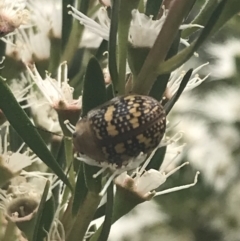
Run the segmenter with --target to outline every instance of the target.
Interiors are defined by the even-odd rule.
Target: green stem
[[[174,1],[170,7],[169,12],[165,21],[152,48],[149,53],[139,74],[135,85],[133,88],[133,92],[140,94],[148,94],[154,83],[158,75],[157,71],[158,65],[164,61],[171,46],[175,37],[178,32],[183,19],[189,11],[189,6],[191,6],[192,0],[184,0],[180,1]]]
[[[50,38],[51,44],[50,53],[50,57],[48,69],[49,73],[51,73],[55,74],[56,71],[59,65],[61,49],[61,39],[53,37]]]
[[[101,197],[97,194],[89,191],[83,204],[80,208],[77,214],[75,221],[69,234],[67,237],[66,241],[82,241],[84,238],[85,234],[97,208],[101,200]]]
[[[64,209],[60,214],[59,217],[60,217],[59,219],[61,222],[63,226],[65,231],[65,235],[67,236],[68,235],[70,231],[72,226],[75,219],[72,214],[73,197],[72,195],[68,201],[67,207],[65,211]],[[63,205],[63,202],[62,203]]]
[[[65,154],[66,158],[66,162],[67,166],[69,169],[69,180],[73,188],[75,187],[75,175],[73,165],[73,152],[72,150],[73,146],[73,142],[72,138],[67,138],[69,137],[65,138],[64,137]]]
[[[121,17],[119,21],[118,34],[118,59],[119,67],[118,86],[118,94],[120,95],[124,95],[125,91],[125,81],[126,67],[127,51],[128,33],[130,22],[127,22],[127,19],[121,19]]]
[[[71,60],[72,60],[75,53],[78,48],[81,37],[82,36],[83,26],[79,24],[80,23],[76,20],[74,20],[72,30],[65,48],[63,54],[61,58],[61,62],[66,61],[70,64],[71,64]]]
[[[162,63],[161,64],[157,69],[157,71],[158,75],[163,74],[169,73],[174,70],[180,66],[189,59],[198,48],[202,45],[204,41],[212,35],[216,29],[216,25],[219,25],[219,21],[223,21],[224,18],[226,22],[230,14],[227,14],[226,18],[221,17],[224,16],[224,11],[226,14],[226,8],[229,4],[229,0],[223,0],[217,7],[209,18],[207,23],[200,35],[199,38],[194,41],[186,48],[181,51],[176,55]],[[225,22],[222,22],[222,26],[223,24]]]
[[[76,20],[73,21],[72,29],[62,56],[61,61],[61,62],[66,61],[70,63],[71,65],[71,60],[72,60],[75,53],[78,48],[80,40],[81,39],[84,27]],[[89,6],[90,1],[88,0],[78,0],[77,3],[77,9],[81,12],[85,14],[87,14],[87,13]]]
[[[116,186],[117,188],[117,189],[114,202],[114,208],[112,220],[112,223],[116,222],[118,219],[125,215],[133,209],[134,207],[143,202],[146,201],[145,199],[140,196],[136,193],[132,191],[127,189],[120,186]]]
[[[66,162],[66,166],[69,167],[69,178],[68,178],[70,183],[73,188],[74,191],[75,187],[75,175],[73,167],[73,159],[72,146],[73,148],[72,138],[66,137],[64,137],[64,144],[65,154]],[[67,203],[70,191],[70,189],[69,188],[65,188],[63,195],[62,201],[62,205],[66,203]]]
[[[140,0],[138,7],[138,9],[140,13],[144,13],[145,6],[144,5],[144,0]]]
[[[114,189],[113,191],[114,185],[112,181],[111,183],[107,190],[107,199],[106,204],[105,219],[103,224],[102,225],[102,230],[100,235],[97,241],[107,241],[110,232],[112,221],[112,217],[114,201]],[[92,241],[94,240],[89,240]]]
[[[127,189],[120,186],[117,186],[117,189],[116,194],[114,200],[114,204],[112,218],[112,224],[113,224],[119,219],[123,216],[125,215],[133,209],[134,207],[143,202],[147,200],[145,199],[130,190]],[[99,240],[99,238],[101,234],[103,229],[103,225],[101,225],[97,231],[94,234],[90,240],[90,241],[94,241]]]

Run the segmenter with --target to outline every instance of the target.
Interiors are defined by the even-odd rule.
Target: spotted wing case
[[[164,135],[166,124],[165,112],[161,104],[156,100],[148,96],[134,95],[117,97],[105,104],[89,112],[87,118],[101,150],[106,159],[110,163],[114,163],[120,166],[129,159],[137,156],[142,152],[147,153],[156,148]]]

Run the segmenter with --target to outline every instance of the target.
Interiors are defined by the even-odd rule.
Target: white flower
[[[99,176],[101,174],[106,170],[110,170],[112,173],[109,177],[103,188],[99,194],[101,196],[103,196],[106,192],[106,191],[110,184],[114,179],[116,177],[122,173],[126,172],[124,171],[132,170],[136,168],[142,163],[144,162],[147,156],[146,154],[140,153],[139,156],[136,157],[129,160],[128,160],[127,164],[120,167],[119,167],[115,164],[110,164],[107,162],[103,162],[99,163],[96,161],[86,156],[80,155],[81,154],[75,155],[76,159],[77,159],[84,162],[88,164],[89,165],[102,167],[101,168],[96,174],[93,175],[94,179],[95,178]]]
[[[165,173],[164,171],[158,171],[154,169],[151,169],[143,173],[139,174],[134,178],[132,178],[125,173],[122,174],[115,179],[116,184],[126,188],[129,186],[128,182],[134,182],[132,191],[134,192],[142,198],[147,200],[152,198],[153,196],[157,196],[177,191],[189,188],[196,185],[199,172],[196,173],[193,183],[181,186],[175,187],[165,190],[159,192],[155,192],[155,189],[159,188],[162,184],[166,182],[167,178],[177,171],[182,167],[188,164],[187,162],[186,162],[166,174]]]
[[[70,7],[72,11],[69,12],[73,17],[80,21],[81,24],[97,35],[101,37],[106,40],[109,40],[109,36],[110,22],[109,18],[107,16],[105,8],[100,8],[98,13],[98,17],[99,23],[98,23],[85,15],[77,10],[77,9],[69,5],[68,4],[69,9]]]
[[[10,36],[8,37],[8,41],[6,47],[6,54],[16,60],[21,61],[26,64],[30,64],[36,60],[45,60],[49,58],[50,54],[50,41],[46,33],[39,31],[32,27],[29,27],[27,31],[23,29],[19,29],[15,35],[14,36]]]
[[[164,183],[166,182],[167,178],[183,167],[190,163],[186,162],[176,167],[170,171],[166,171],[175,159],[175,156],[168,164],[164,161],[161,166],[159,171],[154,169],[151,169],[145,172],[145,169],[151,160],[157,149],[155,149],[140,169],[136,173],[134,178],[134,175],[130,176],[125,172],[120,175],[115,179],[115,183],[120,186],[127,188],[134,192],[143,199],[147,200],[152,198],[152,197],[161,195],[181,190],[189,188],[196,185],[199,172],[196,173],[193,183],[181,186],[175,187],[165,190],[159,192],[155,192],[156,189]],[[178,156],[179,152],[175,155]]]
[[[27,30],[23,29],[18,29],[14,35],[8,36],[3,40],[7,43],[6,48],[6,55],[10,56],[15,59],[21,61],[26,64],[32,63],[36,61],[49,59],[50,53],[50,38],[61,38],[62,14],[62,10],[61,2],[55,1],[34,1],[30,0],[26,4],[31,13],[31,26],[29,26]]]
[[[42,93],[48,101],[52,107],[56,107],[60,101],[69,106],[76,106],[76,108],[81,108],[81,98],[77,99],[78,100],[73,99],[73,93],[74,89],[68,84],[67,71],[67,66],[66,61],[59,66],[58,71],[57,80],[51,78],[49,74],[46,74],[46,78],[44,80],[39,74],[35,65],[31,66],[27,66],[28,71],[30,75]]]
[[[141,46],[142,47],[152,47],[166,19],[168,12],[168,10],[163,9],[163,13],[160,19],[158,20],[153,20],[151,15],[150,17],[149,17],[135,9],[132,12],[132,20],[129,32],[129,41],[133,46],[137,47]],[[202,28],[202,26],[200,25],[195,25],[189,24],[187,25],[182,25],[181,24],[180,29],[184,29],[194,27]],[[185,45],[185,46],[189,46],[189,44],[186,40],[181,38],[179,42]]]
[[[50,181],[50,188],[48,193],[47,200],[51,199],[52,191],[60,182],[55,175],[50,173],[36,172],[27,172],[23,171],[20,176],[13,178],[7,190],[0,190],[0,209],[3,210],[6,217],[17,224],[17,225],[22,222],[31,220],[36,213],[47,181]],[[49,239],[47,240],[59,240],[60,236],[62,239],[60,240],[65,240],[65,231],[62,224],[59,219],[60,213],[64,207],[60,206],[57,209],[54,215],[54,218],[49,231],[47,235]]]
[[[4,190],[0,189],[0,207],[4,212],[5,216],[13,222],[17,223],[31,220],[35,215],[43,193],[47,180],[51,181],[50,182],[51,188],[53,188],[54,174],[43,173],[31,172],[22,172],[20,176],[15,177],[11,182],[12,183],[8,186],[8,190]],[[47,198],[47,201],[51,196],[51,190],[50,188]]]
[[[170,95],[170,96],[174,95],[177,91],[185,74],[186,74],[185,70],[183,70],[184,66],[183,64],[181,67],[172,72],[167,85],[167,89]],[[202,68],[209,64],[208,62],[206,63],[201,65],[193,70],[192,76],[188,82],[188,83],[184,91],[185,92],[193,89],[199,85],[209,77],[209,74],[203,78],[200,77],[198,73]]]
[[[24,75],[21,74],[21,81],[14,79],[9,86],[12,92],[16,99],[21,105],[21,106],[23,109],[27,108],[31,106],[31,102],[29,102],[32,97],[29,93],[30,89],[32,88],[32,84],[29,84],[25,82]],[[4,114],[0,108],[0,125],[4,123],[6,120],[6,116],[5,118]],[[28,103],[21,103],[24,101],[28,101],[28,102]]]
[[[20,25],[25,24],[27,23],[29,18],[29,14],[28,10],[25,9],[26,4],[26,0],[18,0],[14,1],[8,0],[1,0],[0,5],[0,36],[3,36],[9,33],[14,31],[15,29],[20,27]]]
[[[34,162],[40,159],[35,156],[37,155],[31,153],[30,150],[25,150],[27,151],[22,152],[23,146],[24,148],[24,143],[21,145],[19,149],[15,152],[11,152],[8,147],[9,143],[8,142],[9,127],[8,123],[5,127],[5,133],[3,137],[0,136],[0,166],[6,168],[6,172],[8,169],[9,171],[12,175],[12,177],[17,174],[21,172],[25,167],[29,166]]]
[[[44,97],[40,96],[38,96],[38,93],[35,93],[35,98],[31,100],[31,107],[32,117],[36,125],[44,128],[45,129],[54,133],[61,133],[61,128],[59,123],[57,114],[54,110],[46,100]]]
[[[29,0],[27,4],[28,7],[32,13],[32,17],[34,24],[40,32],[45,34],[47,36],[57,38],[61,38],[62,18],[62,3],[61,1],[51,0],[40,0],[42,1]]]
[[[31,12],[31,18],[32,26],[27,29],[19,29],[14,36],[8,36],[7,40],[6,54],[11,57],[15,59],[19,60],[26,64],[32,63],[36,61],[49,59],[50,53],[50,38],[61,38],[61,28],[62,10],[61,2],[51,1],[30,1],[26,3],[28,8]]]
[[[162,17],[158,20],[152,20],[152,17],[149,17],[135,9],[132,12],[132,20],[129,32],[129,41],[133,46],[137,47],[141,46],[142,47],[149,47],[153,46],[158,34],[164,23],[167,15],[167,11],[164,11]]]
[[[21,74],[20,77],[20,79],[14,79],[11,81],[10,88],[16,99],[19,103],[24,102],[22,101],[27,101],[28,103],[20,106],[23,108],[27,108],[31,106],[31,104],[30,100],[31,100],[33,96],[31,95],[30,91],[33,85],[34,84],[30,84],[29,80],[27,78],[24,74]]]
[[[111,83],[112,79],[111,81],[111,77],[108,66],[107,67],[103,69],[104,80],[106,85]]]
[[[95,49],[99,47],[102,41],[102,38],[101,37],[97,35],[85,28],[83,31],[83,33],[79,46],[79,48],[88,48]]]
[[[152,20],[152,17],[149,17],[141,13],[137,10],[132,10],[132,19],[129,31],[129,41],[133,46],[138,47],[151,47],[155,41],[158,34],[166,18],[167,14],[167,10],[162,11],[164,12],[162,16],[159,20]],[[75,18],[83,25],[91,31],[106,40],[109,40],[110,20],[107,15],[106,8],[100,8],[98,15],[98,19],[99,23],[98,23],[77,10],[75,7],[69,6],[72,11],[68,12]],[[184,29],[190,27],[203,27],[199,25],[188,25],[181,25],[180,29]],[[182,39],[179,41],[185,45],[189,45],[186,40]]]

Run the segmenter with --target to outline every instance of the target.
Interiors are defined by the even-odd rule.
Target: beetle
[[[95,108],[88,112],[88,114],[77,122],[75,131],[73,134],[73,143],[76,150],[95,160],[100,164],[104,162],[117,165],[119,168],[126,165],[130,159],[137,157],[140,153],[147,154],[154,150],[159,144],[164,135],[166,127],[166,115],[163,106],[158,101],[151,97],[140,95],[129,95],[127,96],[120,96],[116,97],[102,105]]]

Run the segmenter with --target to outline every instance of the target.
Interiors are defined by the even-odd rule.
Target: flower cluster
[[[0,18],[1,20],[0,25],[0,29],[1,37],[6,35],[12,32],[16,29],[25,24],[28,23],[29,15],[29,11],[25,8],[26,6],[26,1],[24,0],[19,0],[14,2],[7,0],[3,0],[0,4]]]

